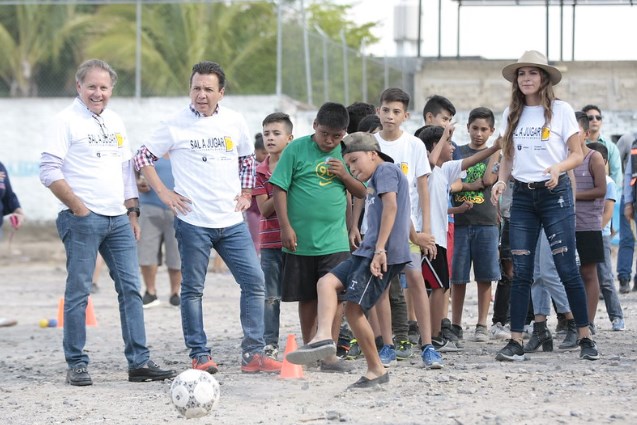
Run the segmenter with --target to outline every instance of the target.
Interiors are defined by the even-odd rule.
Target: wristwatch
[[[135,213],[138,218],[140,215],[140,208],[138,207],[129,207],[127,210],[127,215],[130,215],[131,213]]]

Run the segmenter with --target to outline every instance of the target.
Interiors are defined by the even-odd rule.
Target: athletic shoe
[[[565,335],[568,331],[568,321],[565,317],[561,316],[557,318],[559,319],[558,320],[555,331],[555,336],[561,336]]]
[[[264,354],[268,357],[272,359],[277,360],[278,352],[278,347],[273,344],[269,344],[264,347]]]
[[[147,292],[146,291],[143,297],[143,308],[149,308],[157,306],[160,304],[160,299],[159,301],[156,295],[157,294],[151,294]]]
[[[211,356],[207,354],[203,354],[192,360],[192,368],[195,369],[205,371],[211,374],[218,372],[218,367],[216,363],[212,360]]]
[[[173,378],[177,375],[177,371],[161,369],[159,365],[149,359],[146,364],[139,368],[128,370],[128,380],[131,382],[141,382],[160,381]]]
[[[408,337],[410,341],[413,345],[417,345],[419,343],[420,335],[418,325],[416,321],[409,321]]]
[[[510,339],[507,345],[496,354],[496,360],[501,361],[521,361],[525,360],[525,355],[523,347],[521,344],[513,339]]]
[[[382,364],[387,367],[395,366],[397,362],[396,351],[394,345],[385,344],[379,352],[379,356]]]
[[[351,341],[350,339],[350,347],[347,354],[346,358],[349,360],[354,360],[361,356],[361,350],[357,340],[356,339],[352,339]]]
[[[287,353],[286,358],[291,364],[306,365],[311,364],[336,354],[336,345],[332,339],[326,339],[307,344],[297,348],[297,350]]]
[[[171,305],[176,307],[180,306],[180,298],[179,294],[176,293],[172,295],[171,296],[169,300],[169,301]]]
[[[421,357],[426,368],[433,369],[443,369],[444,365],[441,355],[437,352],[433,346],[428,344],[424,348],[422,351]]]
[[[374,379],[370,379],[363,376],[357,381],[349,386],[348,387],[349,390],[356,389],[362,389],[373,388],[378,386],[389,382],[389,373],[386,373]]]
[[[595,335],[596,333],[596,327],[594,323],[589,323],[589,328],[591,335]]]
[[[595,342],[589,338],[584,337],[586,338],[582,338],[577,342],[580,347],[580,359],[595,360],[599,359],[599,354]]]
[[[477,324],[475,330],[474,336],[474,340],[478,342],[485,342],[489,341],[489,334],[485,325]]]
[[[621,318],[616,318],[612,320],[612,330],[615,331],[623,331],[625,328],[625,324],[623,319]]]
[[[511,334],[509,328],[508,330],[507,326],[503,325],[499,322],[495,322],[497,323],[493,324],[490,330],[490,334],[492,339],[501,340],[507,340],[511,338]]]
[[[88,386],[93,384],[92,380],[87,370],[87,364],[81,363],[67,370],[66,382],[73,386]]]
[[[460,341],[462,333],[462,327],[455,325],[460,329],[459,333],[455,330],[449,319],[445,318],[441,320],[441,333],[442,337],[448,340],[453,342],[458,348],[463,348],[463,344]]]
[[[533,320],[530,324],[524,326],[523,331],[523,339],[529,339],[531,336],[533,332],[533,322],[534,324]]]
[[[279,373],[283,364],[261,353],[245,353],[242,357],[241,371],[244,373],[256,373],[260,372],[273,373]]]
[[[411,342],[407,340],[400,340],[395,346],[397,360],[404,360],[410,358],[413,354],[413,346]]]
[[[447,352],[456,352],[461,351],[456,345],[455,343],[451,341],[446,339],[441,335],[432,339],[432,344],[435,349],[440,353]]]

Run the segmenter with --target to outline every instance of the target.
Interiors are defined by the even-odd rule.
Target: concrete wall
[[[471,59],[423,59],[415,78],[414,114],[421,118],[421,112],[428,97],[434,94],[440,94],[449,98],[458,110],[457,122],[464,126],[469,112],[473,107],[484,106],[491,108],[496,114],[498,122],[510,99],[511,84],[502,77],[501,69],[514,61]],[[562,62],[554,64],[563,72],[563,80],[554,88],[558,97],[568,102],[577,110],[587,104],[595,104],[601,108],[604,116],[603,133],[608,136],[637,130],[637,61],[587,62]],[[463,140],[463,135],[457,135]]]

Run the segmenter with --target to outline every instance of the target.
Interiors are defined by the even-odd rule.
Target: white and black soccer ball
[[[173,403],[180,414],[186,418],[196,418],[204,416],[210,413],[217,406],[220,396],[220,386],[216,379],[209,372],[194,369],[190,369],[183,372],[175,378],[171,386],[171,398]]]

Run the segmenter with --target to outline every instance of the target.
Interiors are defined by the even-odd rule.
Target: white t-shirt
[[[417,178],[431,174],[431,169],[426,148],[423,142],[418,138],[403,131],[402,135],[397,139],[393,141],[387,141],[382,138],[379,133],[374,134],[380,146],[382,152],[390,156],[401,169],[407,178],[409,186],[411,209],[411,219],[417,232],[422,230],[422,212],[420,207],[419,196],[417,186]]]
[[[107,109],[98,116],[89,111],[78,97],[73,103],[58,114],[53,129],[48,135],[53,141],[44,153],[53,155],[63,160],[61,171],[65,179],[77,197],[81,199],[88,209],[97,214],[108,216],[114,216],[126,213],[124,194],[124,186],[122,165],[133,157],[123,122],[117,114]],[[60,202],[59,211],[69,208]]]
[[[513,178],[523,182],[536,182],[548,180],[550,176],[543,172],[549,167],[564,160],[568,156],[567,139],[580,131],[572,107],[567,103],[556,99],[552,106],[553,117],[548,125],[550,129],[548,140],[542,140],[542,129],[545,123],[544,110],[542,106],[524,106],[520,119],[513,136],[514,152],[512,174]],[[509,110],[508,106],[503,113],[502,124],[500,131],[501,136],[505,135]]]
[[[435,166],[428,180],[428,184],[430,199],[430,212],[432,233],[435,238],[436,244],[446,249],[447,245],[448,217],[448,202],[451,183],[458,179],[463,175],[462,166],[462,159],[458,160],[453,160],[443,163],[441,167]]]
[[[159,158],[169,151],[175,184],[174,191],[192,200],[191,211],[184,215],[179,213],[178,218],[192,225],[210,228],[220,228],[232,226],[243,221],[243,213],[235,211],[236,204],[235,197],[241,193],[241,184],[239,176],[239,157],[250,155],[255,151],[245,120],[241,114],[220,105],[217,113],[209,117],[197,117],[188,106],[172,117],[164,121],[145,144],[149,151]]]

